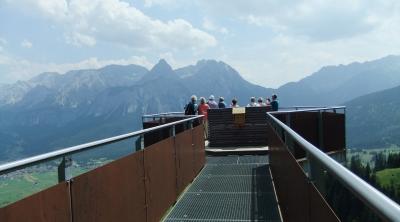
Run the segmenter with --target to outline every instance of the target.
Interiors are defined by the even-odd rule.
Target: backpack
[[[185,110],[185,115],[195,115],[195,108],[193,103],[191,102],[187,104]]]

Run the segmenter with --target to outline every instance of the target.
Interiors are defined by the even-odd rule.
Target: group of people
[[[251,97],[250,99],[250,103],[246,106],[249,107],[256,107],[267,106],[271,106],[271,110],[274,111],[278,111],[279,105],[276,94],[275,94],[271,96],[272,100],[271,102],[271,99],[267,97],[264,102],[263,98],[261,97],[258,98],[257,103],[255,97]]]
[[[205,97],[200,97],[200,102],[201,103],[197,104],[197,97],[193,94],[189,103],[185,107],[185,115],[197,115],[195,114],[204,115],[207,119],[207,110],[209,109],[228,108],[225,102],[224,97],[219,97],[219,102],[215,101],[215,96],[211,94],[207,102]],[[279,106],[278,100],[276,95],[274,94],[271,99],[267,97],[265,100],[261,97],[258,98],[257,103],[255,97],[250,97],[250,103],[246,107],[252,107],[271,106],[271,111],[277,111]],[[230,105],[231,108],[235,108],[240,107],[236,98],[233,98]]]
[[[200,102],[201,103],[197,104],[197,97],[194,95],[192,95],[189,103],[185,107],[185,115],[204,115],[203,122],[205,129],[205,137],[208,138],[208,123],[207,119],[208,115],[208,109],[228,108],[225,102],[224,97],[219,97],[219,102],[215,101],[215,96],[211,94],[207,102],[205,97],[200,97]],[[276,94],[273,94],[270,100],[267,96],[265,103],[262,97],[258,97],[257,103],[255,97],[250,97],[250,102],[246,107],[252,107],[271,106],[271,111],[277,111],[279,105]],[[240,107],[236,98],[233,98],[230,105],[231,108],[235,108]]]

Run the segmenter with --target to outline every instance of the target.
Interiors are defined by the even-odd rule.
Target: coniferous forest
[[[386,155],[382,153],[376,153],[369,164],[363,164],[359,155],[352,156],[350,162],[346,165],[351,171],[398,203],[400,203],[400,184],[398,178],[400,170],[400,153],[390,153]],[[326,199],[342,221],[361,222],[370,222],[381,221],[377,215],[364,204],[355,197],[349,190],[342,186],[340,182],[333,179],[333,177],[328,176],[326,186]]]

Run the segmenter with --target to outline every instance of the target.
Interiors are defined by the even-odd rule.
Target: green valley
[[[400,189],[395,189],[399,187],[400,187],[400,168],[389,168],[391,169],[386,169],[379,171],[376,172],[376,177],[377,181],[381,186],[385,188],[389,188],[392,186],[393,186],[398,194],[399,190]]]
[[[46,165],[41,165],[38,167],[17,171],[12,173],[0,176],[0,207],[10,204],[17,201],[55,185],[58,183],[57,165],[54,163]],[[71,173],[73,177],[80,175],[90,170],[98,167],[110,162],[112,160],[105,158],[100,158],[98,159],[91,159],[83,163],[78,164],[74,162],[73,166],[71,169]]]

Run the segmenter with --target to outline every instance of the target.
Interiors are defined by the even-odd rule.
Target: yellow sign
[[[232,112],[234,120],[234,123],[239,126],[243,126],[245,123],[245,111],[246,111],[245,107],[240,107],[238,108],[232,108]]]
[[[239,107],[237,108],[232,108],[232,114],[245,114],[246,112],[246,111],[245,107]]]

